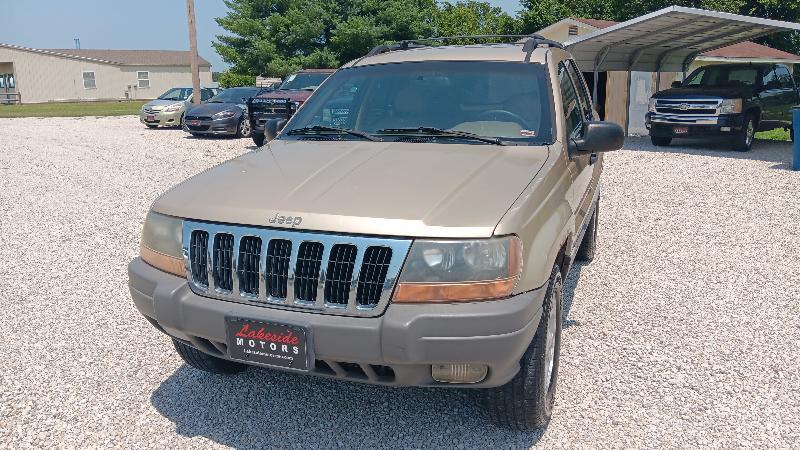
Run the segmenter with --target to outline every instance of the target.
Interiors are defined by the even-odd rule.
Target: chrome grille
[[[328,276],[326,281],[324,290],[327,303],[334,305],[346,305],[347,303],[352,282],[352,277],[357,251],[355,246],[347,244],[337,244],[332,248],[327,270]]]
[[[356,301],[359,306],[367,306],[376,304],[380,298],[380,292],[386,278],[390,262],[392,258],[392,249],[388,247],[370,247],[366,251],[358,281],[358,285]]]
[[[232,301],[273,307],[343,315],[372,316],[382,313],[388,303],[402,265],[412,240],[341,235],[207,223],[185,220],[183,232],[184,256],[191,289],[199,295]]]
[[[191,233],[190,250],[189,256],[190,258],[190,274],[199,285],[207,287],[208,283],[207,251],[208,239],[208,232],[199,230]]]
[[[656,99],[656,113],[690,115],[715,115],[721,102],[719,99]]]
[[[215,285],[219,290],[226,291],[232,291],[233,287],[233,235],[221,233],[215,235],[213,250],[214,251],[212,263],[213,267],[213,280]]]
[[[241,241],[239,247],[238,266],[239,288],[243,295],[259,296],[259,282],[260,272],[259,268],[261,248],[261,239],[253,236],[244,236]]]
[[[290,260],[292,243],[291,241],[280,239],[272,239],[269,244],[266,262],[266,275],[267,292],[270,297],[283,298],[287,297],[287,291],[288,271]]]

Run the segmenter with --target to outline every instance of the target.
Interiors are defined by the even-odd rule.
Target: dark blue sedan
[[[256,87],[235,87],[227,89],[200,105],[190,107],[186,112],[184,118],[183,129],[195,136],[204,135],[226,135],[238,137],[251,137],[251,127],[248,119],[246,102],[258,93],[260,89]]]

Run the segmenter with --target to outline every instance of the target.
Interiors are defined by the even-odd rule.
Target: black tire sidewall
[[[748,113],[745,117],[742,127],[742,131],[736,134],[733,140],[733,144],[734,150],[744,152],[751,150],[753,143],[755,139],[755,129],[756,125],[755,121],[755,117],[752,113]],[[748,146],[747,142],[747,131],[749,122],[753,122],[754,131],[753,138]]]
[[[255,144],[259,147],[263,146],[265,141],[265,136],[262,134],[251,132],[251,136]]]

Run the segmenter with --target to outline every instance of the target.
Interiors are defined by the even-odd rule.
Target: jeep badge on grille
[[[273,217],[268,219],[269,224],[276,224],[291,225],[292,229],[298,226],[302,223],[302,217],[298,216],[288,216],[280,215],[280,213],[276,213]]]

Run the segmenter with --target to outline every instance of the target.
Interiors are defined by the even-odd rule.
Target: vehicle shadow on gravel
[[[234,376],[218,376],[204,373],[183,365],[165,380],[151,395],[151,402],[160,414],[175,424],[177,433],[186,437],[203,436],[217,443],[237,448],[289,447],[296,448],[434,448],[529,448],[541,438],[543,431],[529,432],[515,432],[494,425],[484,415],[476,400],[475,391],[448,389],[389,388],[253,368]]]
[[[747,152],[732,151],[728,142],[719,141],[675,139],[669,146],[661,147],[653,145],[648,137],[627,137],[623,149],[631,151],[641,151],[663,153],[674,153],[745,160],[752,160],[777,163],[770,168],[790,170],[792,158],[792,143],[787,141],[765,140],[756,139],[751,150]]]
[[[562,324],[563,330],[573,326],[580,326],[579,322],[569,319],[569,313],[573,303],[576,288],[580,279],[581,272],[586,263],[578,262],[576,261],[572,266],[563,283],[562,294]]]

